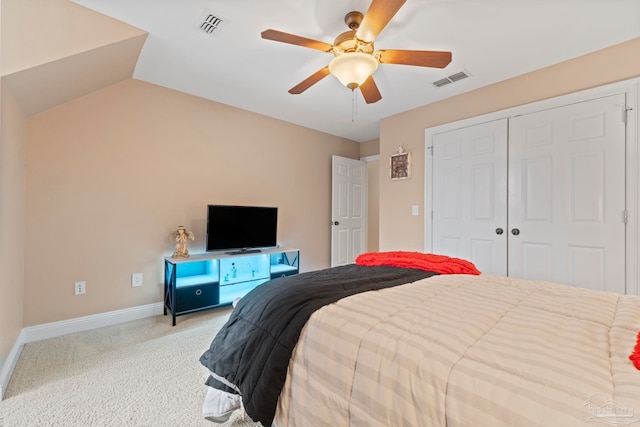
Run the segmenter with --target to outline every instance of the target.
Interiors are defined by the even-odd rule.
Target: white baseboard
[[[146,305],[76,318],[29,327],[24,328],[25,336],[25,343],[41,340],[83,331],[121,323],[153,316],[163,314],[163,303],[155,303]]]
[[[12,374],[14,370],[23,347],[25,342],[24,339],[24,328],[20,333],[16,341],[3,364],[0,370],[0,401],[3,399],[5,392]]]
[[[24,345],[27,343],[69,334],[117,324],[163,314],[164,307],[162,302],[151,304],[71,319],[23,328],[7,358],[2,365],[0,372],[0,401],[3,398],[5,391]]]

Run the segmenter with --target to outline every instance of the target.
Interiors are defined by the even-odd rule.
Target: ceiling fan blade
[[[362,20],[356,33],[356,38],[365,42],[373,42],[378,35],[407,0],[373,0]]]
[[[451,62],[452,56],[451,52],[443,51],[428,51],[406,50],[380,50],[376,53],[380,63],[384,63],[409,65],[438,68],[444,68]]]
[[[374,103],[382,99],[381,95],[375,82],[372,76],[369,76],[367,79],[360,87],[361,92],[364,98],[366,103],[369,104]]]
[[[295,35],[271,29],[267,29],[261,33],[262,38],[270,40],[282,42],[309,48],[320,50],[325,52],[329,52],[334,48],[331,44]]]
[[[326,66],[310,76],[297,85],[292,88],[288,91],[291,94],[299,94],[303,92],[310,87],[325,77],[330,74],[328,66]]]

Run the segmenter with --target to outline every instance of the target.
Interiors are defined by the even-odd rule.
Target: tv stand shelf
[[[229,252],[225,252],[226,254],[231,255],[241,255],[254,253],[258,253],[263,252],[259,249],[243,249],[241,250],[233,251]]]
[[[164,290],[164,315],[171,313],[174,327],[177,316],[231,304],[237,298],[241,298],[256,287],[272,279],[299,273],[299,250],[292,248],[273,248],[261,250],[252,250],[230,253],[219,252],[194,255],[188,258],[179,258],[165,257],[164,262],[165,277]]]

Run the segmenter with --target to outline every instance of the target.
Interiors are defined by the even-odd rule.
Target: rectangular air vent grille
[[[461,72],[451,75],[448,77],[451,81],[455,82],[468,77],[468,75],[464,72],[461,71]]]
[[[469,77],[470,75],[469,73],[465,71],[460,71],[462,72],[459,72],[439,80],[433,82],[433,85],[437,87],[441,87],[461,80]]]
[[[218,16],[214,15],[211,11],[205,10],[201,16],[199,23],[199,29],[207,34],[211,34],[220,28],[224,20]]]
[[[452,81],[448,78],[443,78],[432,83],[437,87],[441,87],[452,83]]]

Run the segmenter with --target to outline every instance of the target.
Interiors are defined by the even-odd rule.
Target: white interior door
[[[432,247],[434,253],[458,257],[472,261],[482,272],[507,276],[507,168],[507,118],[438,134],[433,137],[433,193]]]
[[[625,293],[625,125],[623,119],[625,95],[621,94],[512,118],[509,122],[509,226],[508,275],[537,280],[546,280],[593,289]]]
[[[366,219],[367,193],[366,162],[337,156],[332,156],[332,212],[331,235],[331,267],[354,263],[357,256],[366,251],[367,243],[366,232],[367,228]]]

